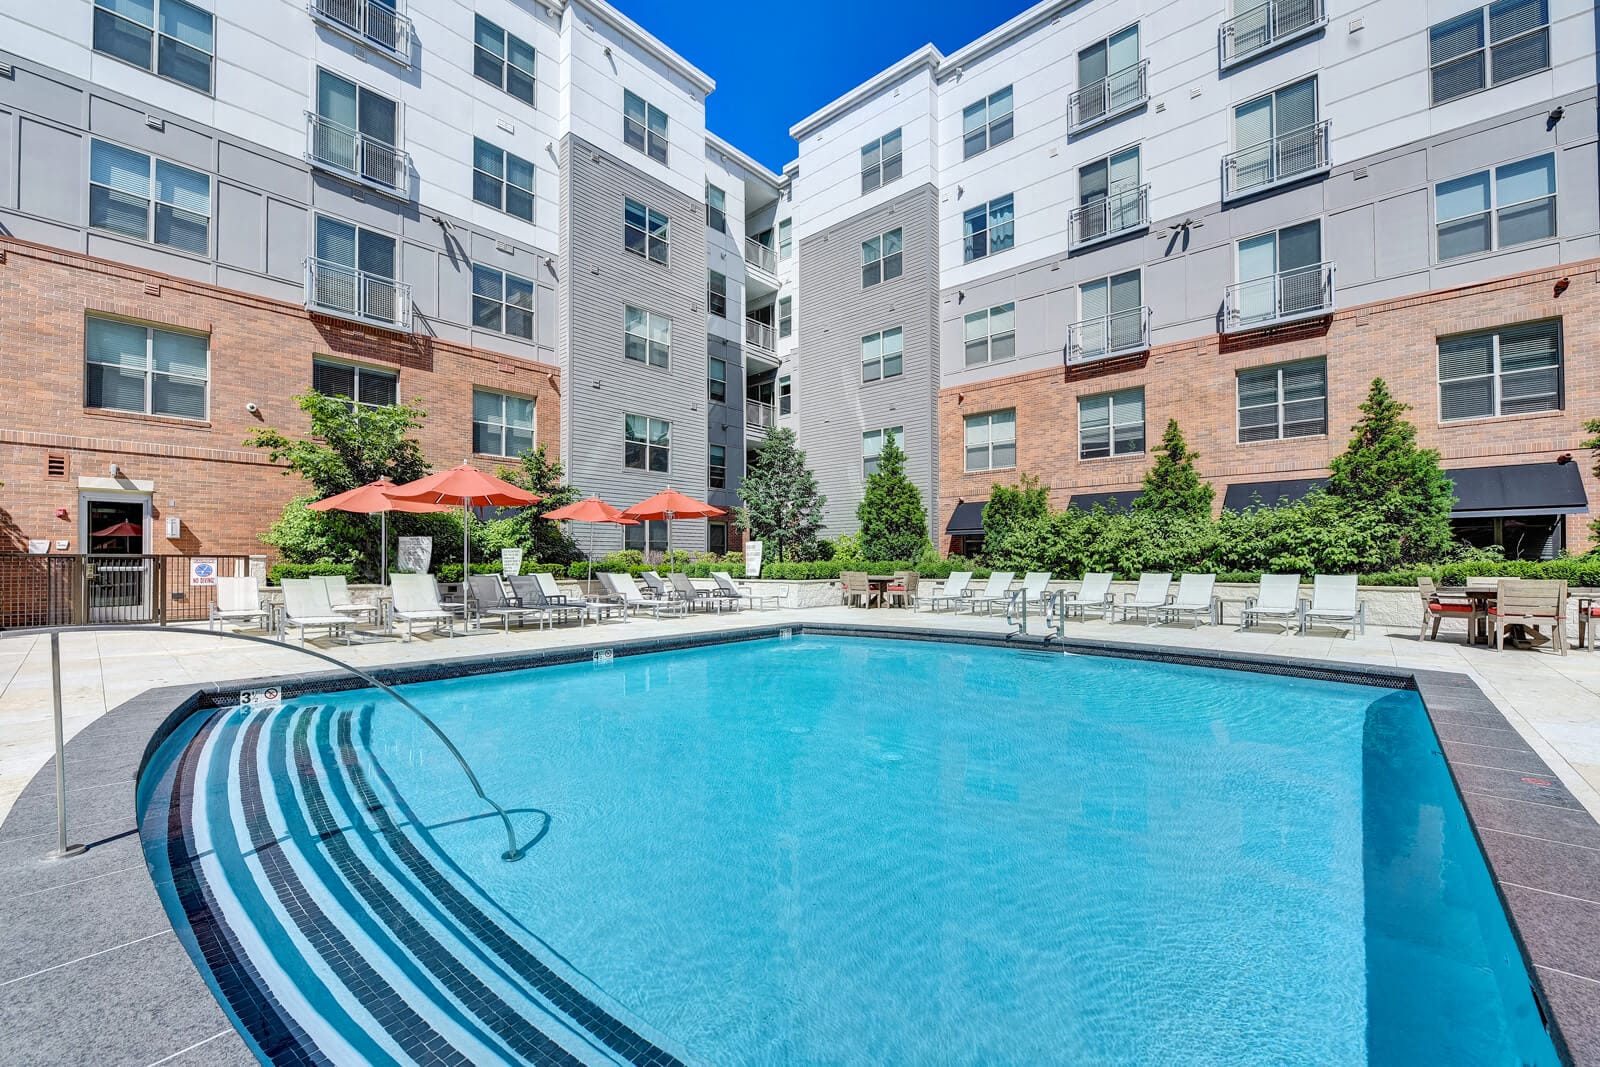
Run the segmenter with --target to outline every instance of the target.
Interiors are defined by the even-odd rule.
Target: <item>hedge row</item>
[[[318,576],[343,576],[348,580],[355,579],[355,568],[353,564],[323,563],[312,563],[308,564],[279,562],[269,565],[267,583],[273,586],[279,585],[284,578],[297,579]]]

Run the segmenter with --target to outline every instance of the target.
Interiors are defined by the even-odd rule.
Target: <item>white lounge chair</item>
[[[944,581],[938,594],[931,594],[925,598],[931,611],[939,611],[942,604],[958,609],[969,596],[968,586],[973,576],[972,572],[964,571],[952,572]]]
[[[375,623],[378,618],[379,609],[377,604],[355,602],[349,592],[347,580],[344,575],[330,575],[319,578],[326,587],[330,605],[336,613],[356,617],[369,617]]]
[[[1300,574],[1263,574],[1259,580],[1257,594],[1246,599],[1241,615],[1240,629],[1248,629],[1261,622],[1275,622],[1285,629],[1291,624],[1299,629],[1304,603],[1299,594],[1301,581]]]
[[[1205,623],[1213,623],[1217,621],[1218,602],[1214,594],[1216,576],[1212,574],[1183,574],[1180,578],[1178,591],[1170,603],[1157,611],[1161,621],[1172,621],[1185,616],[1193,618],[1198,626],[1203,614]]]
[[[995,605],[1008,603],[1010,598],[1009,590],[1016,574],[1011,571],[994,571],[988,578],[982,591],[968,597],[965,603],[975,615],[981,607],[986,614],[991,613]]]
[[[752,594],[741,589],[728,572],[712,572],[712,578],[716,583],[719,591],[724,597],[737,598],[742,602],[747,602],[753,609],[764,606],[779,607],[784,596],[777,594]]]
[[[439,599],[437,586],[432,576],[427,574],[390,573],[392,597],[391,620],[406,623],[406,641],[411,641],[416,623],[427,623],[430,631],[437,632],[440,624],[444,625],[447,636],[453,637],[456,614],[444,608]]]
[[[626,610],[622,606],[602,600],[593,601],[581,596],[576,597],[562,592],[553,574],[541,571],[531,575],[535,583],[548,600],[554,603],[575,606],[582,609],[597,622],[603,621],[604,617],[610,614],[620,614],[626,619]]]
[[[1022,586],[1019,591],[1021,598],[1029,602],[1031,606],[1042,606],[1048,595],[1048,584],[1051,578],[1050,572],[1028,572],[1024,577]]]
[[[1356,631],[1364,633],[1365,617],[1365,603],[1358,597],[1358,577],[1354,575],[1315,575],[1311,602],[1301,615],[1300,632],[1305,634],[1313,622],[1350,623],[1352,627],[1347,636]]]
[[[1085,575],[1077,591],[1064,595],[1055,601],[1063,618],[1076,614],[1080,618],[1086,618],[1086,611],[1096,610],[1102,618],[1109,618],[1109,612],[1113,606],[1111,586],[1114,576],[1110,573],[1092,572]]]
[[[1152,618],[1157,610],[1166,607],[1171,601],[1170,589],[1172,582],[1172,573],[1142,574],[1136,592],[1124,594],[1121,606],[1122,621],[1141,617]]]
[[[215,598],[209,610],[209,625],[212,630],[216,630],[221,622],[242,622],[257,620],[264,626],[270,612],[261,602],[260,589],[254,577],[217,577],[214,588]]]
[[[305,645],[307,629],[322,630],[330,636],[349,642],[349,631],[352,621],[349,617],[335,612],[328,600],[325,584],[317,578],[294,579],[285,578],[282,583],[284,598],[284,611],[278,639],[283,640],[290,629],[299,629],[300,644]]]
[[[648,597],[640,591],[632,575],[626,573],[596,572],[602,584],[616,601],[630,611],[649,610],[658,620],[662,615],[681,616],[688,612],[688,605],[680,601]]]

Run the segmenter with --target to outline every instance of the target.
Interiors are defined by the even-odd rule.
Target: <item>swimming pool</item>
[[[405,693],[452,737],[529,846],[525,860],[506,864],[500,828],[427,726],[377,692],[363,689],[197,716],[164,744],[140,791],[146,853],[175,925],[252,1045],[269,1061],[759,1063],[1556,1063],[1520,954],[1416,693],[1284,676],[966,645],[805,635],[410,685]]]

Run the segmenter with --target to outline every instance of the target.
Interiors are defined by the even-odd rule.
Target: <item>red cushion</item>
[[[1548,618],[1553,619],[1558,617],[1553,614],[1538,613],[1532,614],[1526,614],[1517,613],[1512,616],[1514,617],[1543,618]],[[1498,609],[1494,606],[1490,606],[1487,611],[1491,615],[1499,615]]]
[[[904,592],[907,588],[903,585],[889,585],[884,588],[889,592]]]
[[[1430,604],[1430,610],[1439,613],[1470,613],[1476,610],[1472,605],[1450,603],[1434,602]]]

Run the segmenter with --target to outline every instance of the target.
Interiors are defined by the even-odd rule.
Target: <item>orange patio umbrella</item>
[[[694,499],[669,488],[624,510],[622,514],[634,519],[646,521],[666,521],[668,525],[668,558],[672,560],[672,522],[676,519],[706,518],[725,514],[724,509]]]
[[[398,486],[390,478],[382,477],[370,483],[329,497],[308,505],[309,510],[318,511],[338,510],[358,514],[380,514],[380,583],[387,582],[387,513],[391,511],[410,513],[428,513],[449,510],[446,506],[413,501],[396,500],[387,494]]]
[[[540,502],[540,497],[480,470],[463,461],[460,465],[396,487],[386,494],[395,500],[427,503],[437,505],[460,505],[462,509],[463,529],[463,580],[470,573],[469,534],[466,510],[470,507],[524,507]]]
[[[544,513],[543,518],[564,521],[574,521],[589,524],[637,525],[638,521],[627,516],[598,497],[589,497],[566,506]],[[592,581],[592,558],[588,558],[588,576]],[[592,556],[592,539],[588,556]]]

